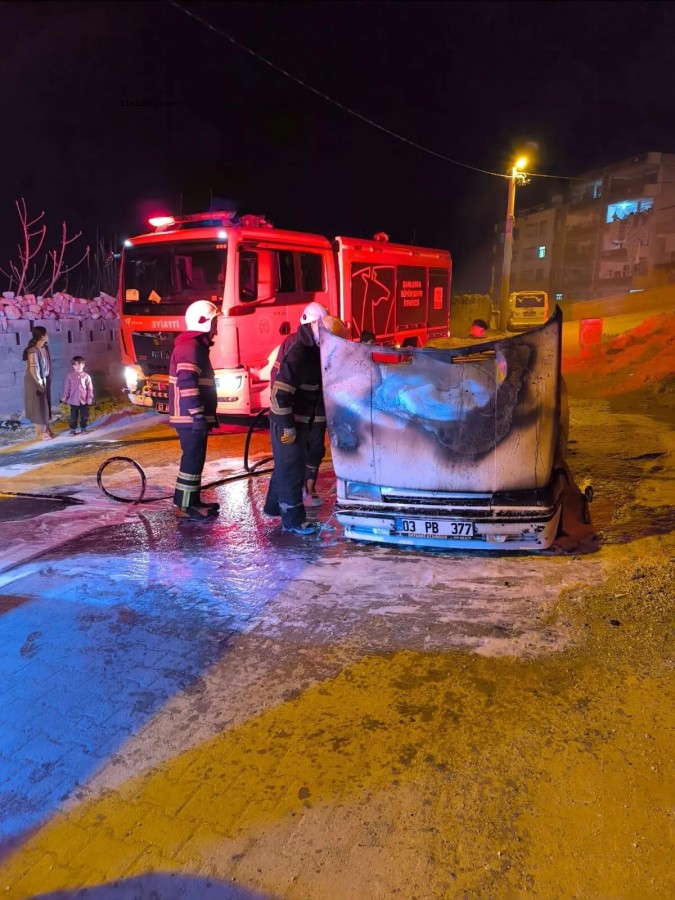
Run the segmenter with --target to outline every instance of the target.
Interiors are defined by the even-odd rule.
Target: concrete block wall
[[[450,326],[451,336],[460,338],[467,336],[472,322],[476,319],[481,318],[490,326],[492,309],[489,295],[470,294],[472,295],[460,295],[451,298],[451,307]]]
[[[52,407],[57,408],[65,378],[71,367],[72,356],[81,355],[86,361],[86,369],[92,377],[95,397],[110,396],[122,396],[124,385],[120,346],[120,319],[88,319],[8,320],[7,331],[0,333],[0,419],[23,415],[24,405],[23,387],[26,364],[22,359],[23,352],[31,337],[31,329],[35,326],[46,327],[53,369],[52,378]]]

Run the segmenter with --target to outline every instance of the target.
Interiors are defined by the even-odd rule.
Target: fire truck
[[[184,312],[196,300],[209,299],[222,311],[211,355],[215,371],[220,422],[253,419],[269,406],[270,372],[285,336],[296,330],[305,304],[316,300],[345,322],[351,339],[358,342],[363,332],[372,332],[381,346],[421,347],[431,338],[448,336],[450,304],[451,258],[447,251],[391,243],[383,232],[370,240],[338,236],[333,240],[315,234],[277,229],[262,216],[239,215],[230,211],[150,219],[153,231],[125,241],[119,287],[122,349],[128,395],[131,403],[168,413],[168,368],[174,340],[185,329]]]

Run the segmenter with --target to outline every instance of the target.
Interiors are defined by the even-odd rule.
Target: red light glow
[[[150,225],[155,228],[164,227],[175,224],[175,219],[171,216],[156,216],[158,217],[153,217],[148,220]]]

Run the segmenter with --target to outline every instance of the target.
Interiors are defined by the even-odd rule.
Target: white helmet
[[[219,313],[215,305],[209,301],[201,300],[193,303],[188,307],[185,313],[186,326],[188,331],[209,332],[211,327],[211,322]]]
[[[328,310],[321,304],[317,302],[311,302],[304,309],[300,320],[302,324],[309,324],[321,319],[328,314]]]

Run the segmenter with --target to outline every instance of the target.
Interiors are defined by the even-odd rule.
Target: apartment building
[[[548,205],[516,212],[510,290],[545,289],[551,298],[573,300],[600,298],[675,282],[675,154],[649,152],[583,174],[571,182],[567,199],[557,195]],[[493,298],[498,294],[503,260],[503,224],[495,227],[496,240],[493,249]]]
[[[540,206],[525,210],[517,217],[514,227],[514,237],[511,274],[512,283],[516,285],[512,290],[525,290],[530,289],[552,291],[552,286],[560,282],[563,244],[560,239],[565,223],[565,210],[561,197],[555,197],[550,207]]]

